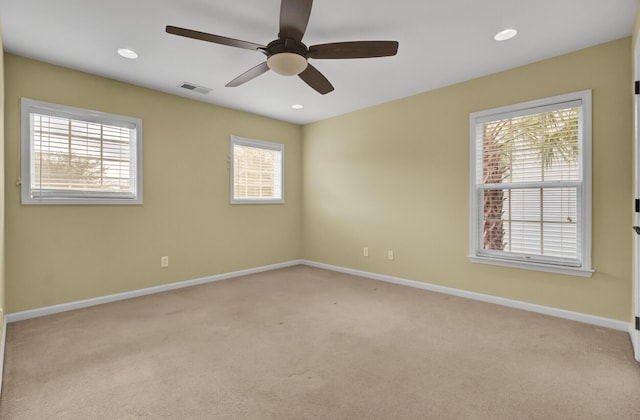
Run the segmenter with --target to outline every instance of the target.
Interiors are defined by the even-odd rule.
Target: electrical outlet
[[[394,260],[394,251],[392,250],[388,250],[387,259],[390,260]]]
[[[364,247],[363,250],[363,255],[364,257],[368,257],[369,255],[369,249],[368,247]]]
[[[161,268],[167,268],[169,265],[169,257],[167,256],[162,256],[161,258],[161,262],[160,264]]]

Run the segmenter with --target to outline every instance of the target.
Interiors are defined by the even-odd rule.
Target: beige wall
[[[303,129],[303,192],[304,258],[314,261],[421,281],[626,321],[630,319],[631,270],[631,238],[629,224],[632,181],[630,87],[630,37],[566,55],[308,125]],[[468,262],[469,212],[469,113],[486,109],[575,91],[593,89],[593,266],[596,271],[592,278],[586,278],[476,264]],[[396,260],[386,261],[386,251],[395,250]],[[369,246],[370,257],[362,257],[362,249]]]
[[[6,86],[6,260],[7,312],[15,312],[40,307],[293,260],[301,258],[301,127],[294,125],[186,99],[7,54],[5,58]],[[136,117],[143,119],[144,141],[144,205],[138,206],[24,206],[19,203],[19,188],[15,185],[19,172],[19,102],[22,97]],[[230,205],[228,163],[230,134],[285,144],[285,205]],[[170,268],[160,269],[160,258],[163,254],[170,257]]]
[[[628,224],[631,193],[631,118],[629,82],[631,42],[629,38],[305,126],[298,126],[180,98],[8,54],[5,55],[6,89],[6,288],[8,313],[301,258],[453,287],[627,321],[630,317],[631,269],[631,241]],[[596,273],[590,279],[468,263],[468,117],[470,112],[588,88],[593,89],[594,115],[593,262]],[[144,124],[144,206],[21,206],[18,187],[19,97],[25,97],[143,118]],[[228,204],[228,143],[230,134],[286,143],[286,204],[269,206],[232,206]],[[170,255],[170,268],[159,269],[159,256]],[[394,262],[384,259],[389,248],[397,253]],[[363,246],[369,246],[370,258],[361,257]]]

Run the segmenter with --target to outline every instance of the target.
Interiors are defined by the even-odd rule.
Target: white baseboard
[[[0,339],[0,397],[2,394],[2,385],[3,373],[4,359],[5,349],[6,337],[7,323],[6,316],[3,321],[2,329],[2,333]]]
[[[5,314],[5,323],[9,323],[102,304],[202,284],[298,265],[305,265],[382,281],[416,288],[514,308],[543,314],[625,332],[631,331],[629,322],[612,319],[545,306],[489,295],[417,281],[321,263],[305,260],[294,260],[292,261],[206,277],[110,295],[13,313]],[[630,336],[635,339],[634,334]]]
[[[640,344],[637,340],[637,335],[635,329],[634,323],[630,323],[628,330],[630,337],[634,354],[636,361],[640,362],[640,348],[638,347]]]
[[[302,260],[294,260],[292,261],[222,274],[196,279],[184,281],[142,289],[72,302],[6,314],[5,321],[10,323],[78,309],[152,294],[218,281],[256,273],[289,267],[302,264]]]
[[[628,322],[560,309],[489,295],[458,289],[412,280],[352,269],[321,263],[311,261],[303,260],[302,264],[315,267],[382,281],[416,288],[461,297],[473,300],[481,301],[561,318],[580,322],[610,329],[628,332],[630,327]]]

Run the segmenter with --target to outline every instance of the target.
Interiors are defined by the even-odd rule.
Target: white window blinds
[[[247,139],[231,137],[231,203],[283,203],[283,160],[284,146],[279,144]]]
[[[141,172],[139,167],[141,122],[134,119],[23,99],[23,168],[23,201],[28,204],[39,203],[89,204],[134,202],[141,203]]]
[[[591,158],[585,156],[585,100],[579,95],[558,98],[550,98],[549,102],[526,103],[520,110],[517,106],[494,112],[472,114],[474,155],[473,206],[474,237],[473,252],[476,256],[520,261],[531,263],[583,268],[588,268],[589,238],[589,190],[584,176],[591,172],[586,167]]]

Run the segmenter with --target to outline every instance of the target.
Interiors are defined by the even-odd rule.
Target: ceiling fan
[[[226,87],[235,87],[243,84],[270,70],[282,75],[288,76],[297,75],[311,87],[321,94],[325,94],[335,90],[330,82],[315,67],[308,63],[308,59],[341,59],[364,58],[392,56],[397,53],[398,41],[364,41],[342,42],[314,45],[307,47],[302,41],[310,16],[313,0],[281,0],[280,21],[278,38],[265,46],[259,44],[188,29],[172,26],[166,26],[166,32],[171,34],[234,47],[258,51],[266,55],[267,60],[245,72],[228,83]]]

